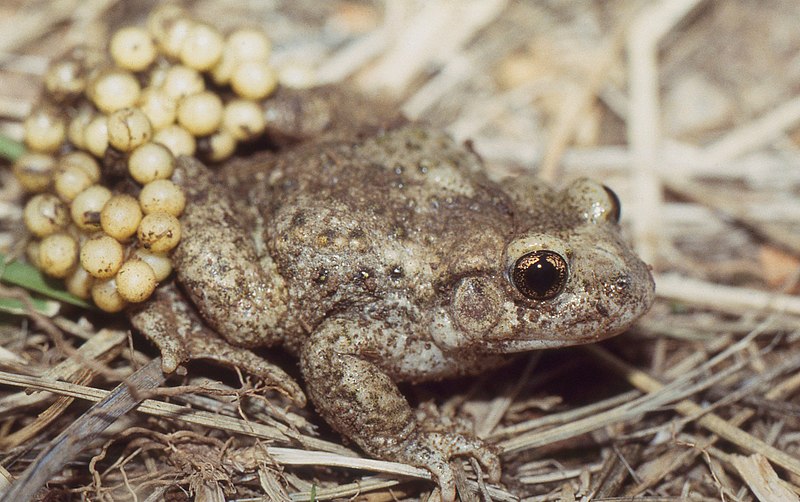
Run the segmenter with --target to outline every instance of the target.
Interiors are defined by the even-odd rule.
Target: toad
[[[609,188],[582,178],[557,191],[529,175],[495,182],[488,177],[477,154],[438,130],[415,124],[360,98],[327,88],[303,92],[283,91],[270,100],[266,113],[272,150],[233,161],[213,171],[191,158],[181,158],[174,180],[186,189],[188,205],[181,220],[184,238],[174,253],[175,281],[160,287],[155,298],[130,312],[134,325],[160,347],[165,372],[173,371],[183,360],[204,358],[240,368],[279,387],[302,405],[306,394],[280,368],[255,355],[249,348],[281,345],[298,359],[307,394],[320,414],[334,428],[372,456],[428,468],[438,483],[445,501],[456,497],[451,457],[473,456],[495,481],[500,477],[499,461],[492,447],[476,437],[420,421],[396,385],[478,374],[506,363],[514,353],[599,341],[624,331],[652,305],[655,287],[648,268],[621,238],[619,200]]]

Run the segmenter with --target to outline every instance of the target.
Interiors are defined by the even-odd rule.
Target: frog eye
[[[618,223],[620,218],[620,201],[616,194],[609,187],[588,179],[584,178],[575,181],[568,187],[565,193],[566,200],[572,205],[578,214],[582,214],[584,219],[592,223],[603,222],[609,222]]]
[[[532,300],[546,300],[554,297],[560,293],[566,284],[568,273],[568,266],[566,260],[558,253],[548,250],[538,250],[523,255],[516,261],[511,271],[511,281],[520,293]]]
[[[619,223],[620,218],[621,214],[621,204],[619,199],[616,193],[612,189],[605,185],[602,186],[608,197],[609,201],[608,214],[607,218],[615,222],[615,223]]]

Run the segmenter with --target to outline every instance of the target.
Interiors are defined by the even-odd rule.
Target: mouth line
[[[493,348],[497,349],[501,353],[509,353],[558,348],[580,345],[597,342],[609,338],[614,335],[602,336],[591,335],[589,336],[565,339],[542,339],[530,338],[532,339],[518,338],[498,341],[492,344]]]

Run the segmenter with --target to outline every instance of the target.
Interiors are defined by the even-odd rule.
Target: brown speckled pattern
[[[430,430],[418,422],[395,382],[415,382],[476,373],[504,363],[506,353],[591,342],[620,333],[651,306],[654,286],[647,268],[620,238],[614,198],[599,184],[580,179],[562,191],[554,191],[531,177],[495,183],[484,174],[479,158],[441,132],[394,119],[391,126],[376,124],[326,131],[318,124],[338,122],[329,110],[326,119],[314,121],[319,137],[311,140],[295,118],[273,122],[289,124],[295,132],[276,134],[295,146],[232,163],[213,173],[190,159],[182,159],[175,179],[187,189],[188,205],[182,220],[185,237],[174,256],[178,281],[207,325],[231,344],[224,352],[228,363],[253,367],[252,354],[238,347],[281,344],[298,356],[307,392],[324,419],[374,456],[428,467],[440,483],[445,501],[455,498],[453,476],[447,461],[454,455],[474,455],[495,480],[499,475],[499,461],[489,446],[466,434]],[[559,253],[568,264],[567,282],[556,297],[541,302],[527,298],[508,281],[510,267],[524,254],[541,248]],[[136,325],[152,337],[169,361],[209,354],[169,340],[168,322],[195,322],[156,307],[140,307]],[[262,369],[262,374],[288,389],[279,373]],[[209,329],[191,331],[185,327],[174,332],[210,337]],[[180,303],[177,293],[167,300]]]

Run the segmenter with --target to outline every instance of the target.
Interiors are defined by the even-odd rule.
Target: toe
[[[449,502],[455,500],[456,492],[455,477],[452,468],[448,462],[451,458],[469,456],[474,457],[486,470],[490,483],[499,481],[501,473],[500,462],[498,457],[489,445],[479,439],[459,434],[451,434],[435,432],[418,433],[409,439],[404,450],[399,459],[427,468],[432,474],[440,486],[442,500]]]
[[[223,366],[240,369],[263,380],[267,384],[273,386],[295,402],[299,406],[303,408],[306,404],[306,397],[298,383],[282,369],[244,348],[233,346],[226,341],[216,336],[196,336],[191,338],[188,344],[188,350],[192,359],[202,359],[211,360]]]
[[[451,445],[449,456],[473,456],[486,470],[490,482],[495,482],[499,481],[501,474],[501,470],[499,458],[489,445],[480,439],[461,435],[450,435]]]
[[[456,485],[454,472],[448,462],[449,456],[442,446],[443,435],[438,434],[422,434],[413,436],[407,442],[405,447],[397,457],[398,460],[405,461],[423,467],[430,471],[440,490],[440,495],[443,502],[454,502],[456,495]]]
[[[439,487],[440,495],[442,502],[454,502],[456,499],[456,486],[454,473],[449,465],[444,458],[437,454],[439,458],[427,467],[431,472],[435,479]]]

